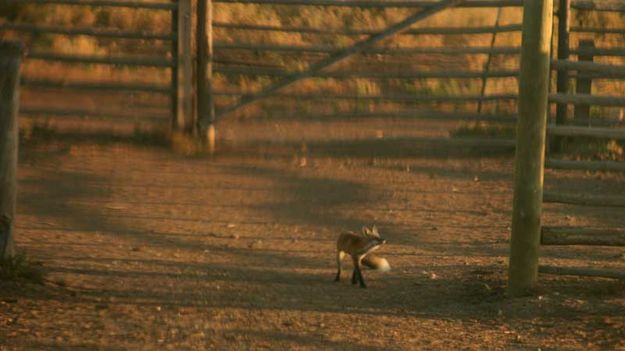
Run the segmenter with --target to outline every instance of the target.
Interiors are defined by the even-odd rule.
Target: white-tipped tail
[[[379,262],[378,265],[377,270],[383,272],[387,272],[391,270],[390,264],[389,264],[387,260],[382,258]]]
[[[386,259],[373,255],[368,255],[363,258],[362,263],[364,265],[372,269],[383,272],[387,272],[391,269],[390,265]]]

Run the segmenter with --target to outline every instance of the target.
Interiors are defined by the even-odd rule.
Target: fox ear
[[[366,236],[370,235],[371,234],[371,230],[365,226],[363,226],[362,229],[362,234]]]
[[[371,229],[372,233],[376,234],[380,234],[378,232],[378,229],[376,225],[374,224]]]

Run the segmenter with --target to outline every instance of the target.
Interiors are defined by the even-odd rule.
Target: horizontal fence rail
[[[175,67],[175,62],[171,60],[154,57],[120,57],[102,56],[76,55],[36,52],[29,52],[26,58],[50,61],[54,61],[70,63],[93,64],[118,65],[129,66],[139,66],[160,67],[164,67],[168,68]]]
[[[625,78],[625,66],[619,65],[604,64],[587,61],[552,60],[552,67],[559,70],[563,70],[584,72],[601,73],[605,76],[613,76],[617,78]]]
[[[396,94],[382,95],[360,95],[354,94],[350,95],[340,94],[310,94],[281,93],[273,95],[277,98],[284,98],[308,100],[366,100],[389,101],[412,102],[452,102],[477,101],[515,100],[518,96],[514,94],[486,95],[465,95],[443,96],[421,95],[400,95]],[[253,95],[254,93],[214,91],[213,95],[220,96],[229,96],[234,97],[246,95]]]
[[[250,24],[240,24],[220,22],[213,22],[213,28],[239,30],[274,31],[316,34],[339,35],[353,36],[370,35],[380,32],[382,29],[359,29],[339,28],[335,29],[303,27],[281,26],[258,25]],[[409,29],[397,35],[456,35],[479,34],[492,34],[499,33],[520,32],[523,27],[519,24],[512,24],[493,27],[429,27]]]
[[[153,113],[142,115],[131,113],[115,112],[111,112],[89,109],[54,108],[40,107],[31,107],[26,105],[20,107],[20,114],[27,116],[35,116],[42,115],[58,117],[58,118],[73,117],[89,120],[99,120],[108,121],[110,120],[130,122],[160,123],[172,117],[168,114],[155,114]]]
[[[573,0],[571,3],[571,9],[584,10],[605,11],[612,12],[625,12],[625,3],[619,0]]]
[[[608,246],[625,246],[625,230],[619,229],[587,228],[553,227],[542,227],[541,245],[585,245]]]
[[[296,115],[298,119],[319,120],[338,119],[340,120],[378,118],[399,118],[421,120],[456,121],[486,121],[502,123],[514,123],[517,119],[516,115],[501,113],[503,114],[460,112],[444,112],[432,110],[417,109],[413,110],[407,109],[402,109],[401,111],[349,112],[316,113],[286,112],[271,112],[271,118],[282,119],[292,119]],[[502,139],[495,141],[495,144],[507,147],[514,147],[515,141],[511,139]],[[454,139],[468,139],[466,138],[451,138]]]
[[[520,48],[516,47],[417,47],[390,47],[386,48],[373,48],[368,50],[363,54],[385,54],[389,55],[412,54],[447,54],[451,55],[466,54],[482,54],[499,55],[506,54],[511,55],[520,53]],[[340,47],[301,46],[241,43],[214,42],[214,49],[238,49],[260,51],[306,52],[329,54],[344,49]]]
[[[36,88],[53,88],[75,90],[108,91],[131,92],[145,92],[163,94],[171,94],[172,90],[172,86],[166,85],[141,84],[133,83],[121,83],[99,82],[75,82],[34,79],[23,77],[21,81],[22,86]]]
[[[602,171],[625,172],[625,162],[613,161],[587,160],[571,160],[551,159],[547,159],[545,166],[552,169],[573,170],[596,171]]]
[[[373,8],[424,8],[436,5],[437,1],[433,0],[380,1],[362,0],[214,0],[215,3],[236,3],[247,4],[270,5],[287,5],[300,6],[304,5],[313,6],[327,6],[350,7]],[[571,4],[571,8],[579,10],[612,11],[610,12],[625,12],[625,4],[619,1],[609,0],[573,0]],[[523,6],[523,0],[468,0],[458,5],[458,7],[476,8],[483,7],[519,7]]]
[[[572,32],[581,33],[585,33],[606,34],[625,34],[625,28],[611,28],[589,27],[580,27],[574,26],[576,27],[571,27],[570,31]]]
[[[625,279],[625,271],[615,269],[601,268],[572,267],[559,267],[555,266],[541,265],[538,269],[539,273],[547,274],[580,276],[595,277],[611,278],[618,279]]]
[[[433,0],[378,1],[364,0],[214,0],[215,3],[234,3],[251,4],[268,5],[321,6],[355,7],[370,8],[424,8],[436,6],[439,1]],[[519,7],[523,5],[523,0],[468,0],[460,3],[457,7]]]
[[[124,31],[116,29],[96,28],[67,28],[59,26],[41,25],[37,25],[25,23],[4,23],[0,25],[0,31],[5,31],[9,30],[39,34],[45,33],[50,34],[59,34],[71,36],[76,36],[80,35],[105,38],[137,39],[146,40],[175,40],[174,34],[170,33],[162,33],[140,32]]]
[[[586,137],[603,138],[625,140],[625,128],[608,128],[590,127],[568,126],[560,126],[552,125],[548,127],[548,134],[552,135],[574,137]]]
[[[174,10],[178,7],[176,3],[134,1],[100,0],[5,0],[10,3],[42,4],[63,5],[72,5],[96,7],[116,7],[140,9],[167,10]]]
[[[597,56],[608,56],[621,57],[625,56],[625,48],[609,48],[593,47],[587,48],[581,47],[579,48],[574,48],[570,50],[570,53],[574,55]]]
[[[590,195],[574,193],[560,193],[549,191],[545,191],[543,197],[545,203],[560,203],[574,205],[608,207],[625,207],[625,196],[598,195]]]
[[[602,96],[587,94],[549,94],[549,100],[551,103],[572,104],[579,104],[601,106],[620,106],[625,107],[625,96]]]
[[[357,78],[388,79],[405,79],[409,80],[431,78],[455,78],[459,79],[464,78],[480,78],[484,77],[495,78],[504,78],[517,77],[519,73],[518,70],[484,71],[448,71],[397,72],[361,72],[357,71],[351,72],[316,72],[309,77],[342,79]],[[249,67],[230,67],[216,66],[213,71],[217,73],[268,76],[284,77],[293,75],[298,72],[287,71],[276,69],[259,68]]]

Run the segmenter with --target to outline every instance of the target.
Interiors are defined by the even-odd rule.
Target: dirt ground
[[[512,154],[508,152],[493,154],[458,143],[438,143],[433,140],[446,134],[446,126],[418,136],[422,128],[398,123],[366,121],[346,137],[337,131],[349,130],[347,125],[267,123],[250,127],[224,126],[221,134],[232,147],[222,150],[215,158],[182,156],[162,147],[119,141],[54,140],[23,145],[20,157],[17,244],[47,272],[45,285],[0,282],[0,350],[580,350],[625,350],[625,283],[614,280],[540,275],[540,286],[533,296],[508,300],[504,295],[510,229]],[[340,284],[332,282],[335,272],[335,242],[338,232],[376,223],[389,243],[378,253],[388,259],[393,269],[387,273],[364,271],[368,290],[351,285],[346,271]],[[624,248],[546,247],[541,262],[556,265],[625,268]],[[623,210],[545,205],[545,224],[625,228]],[[579,192],[625,194],[625,177],[601,173],[547,172],[546,187]],[[283,144],[251,144],[274,133],[282,137]]]

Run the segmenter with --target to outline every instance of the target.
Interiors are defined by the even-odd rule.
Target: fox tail
[[[390,265],[386,259],[373,255],[366,255],[362,260],[362,264],[372,269],[377,270],[383,272],[387,272],[391,269]]]

